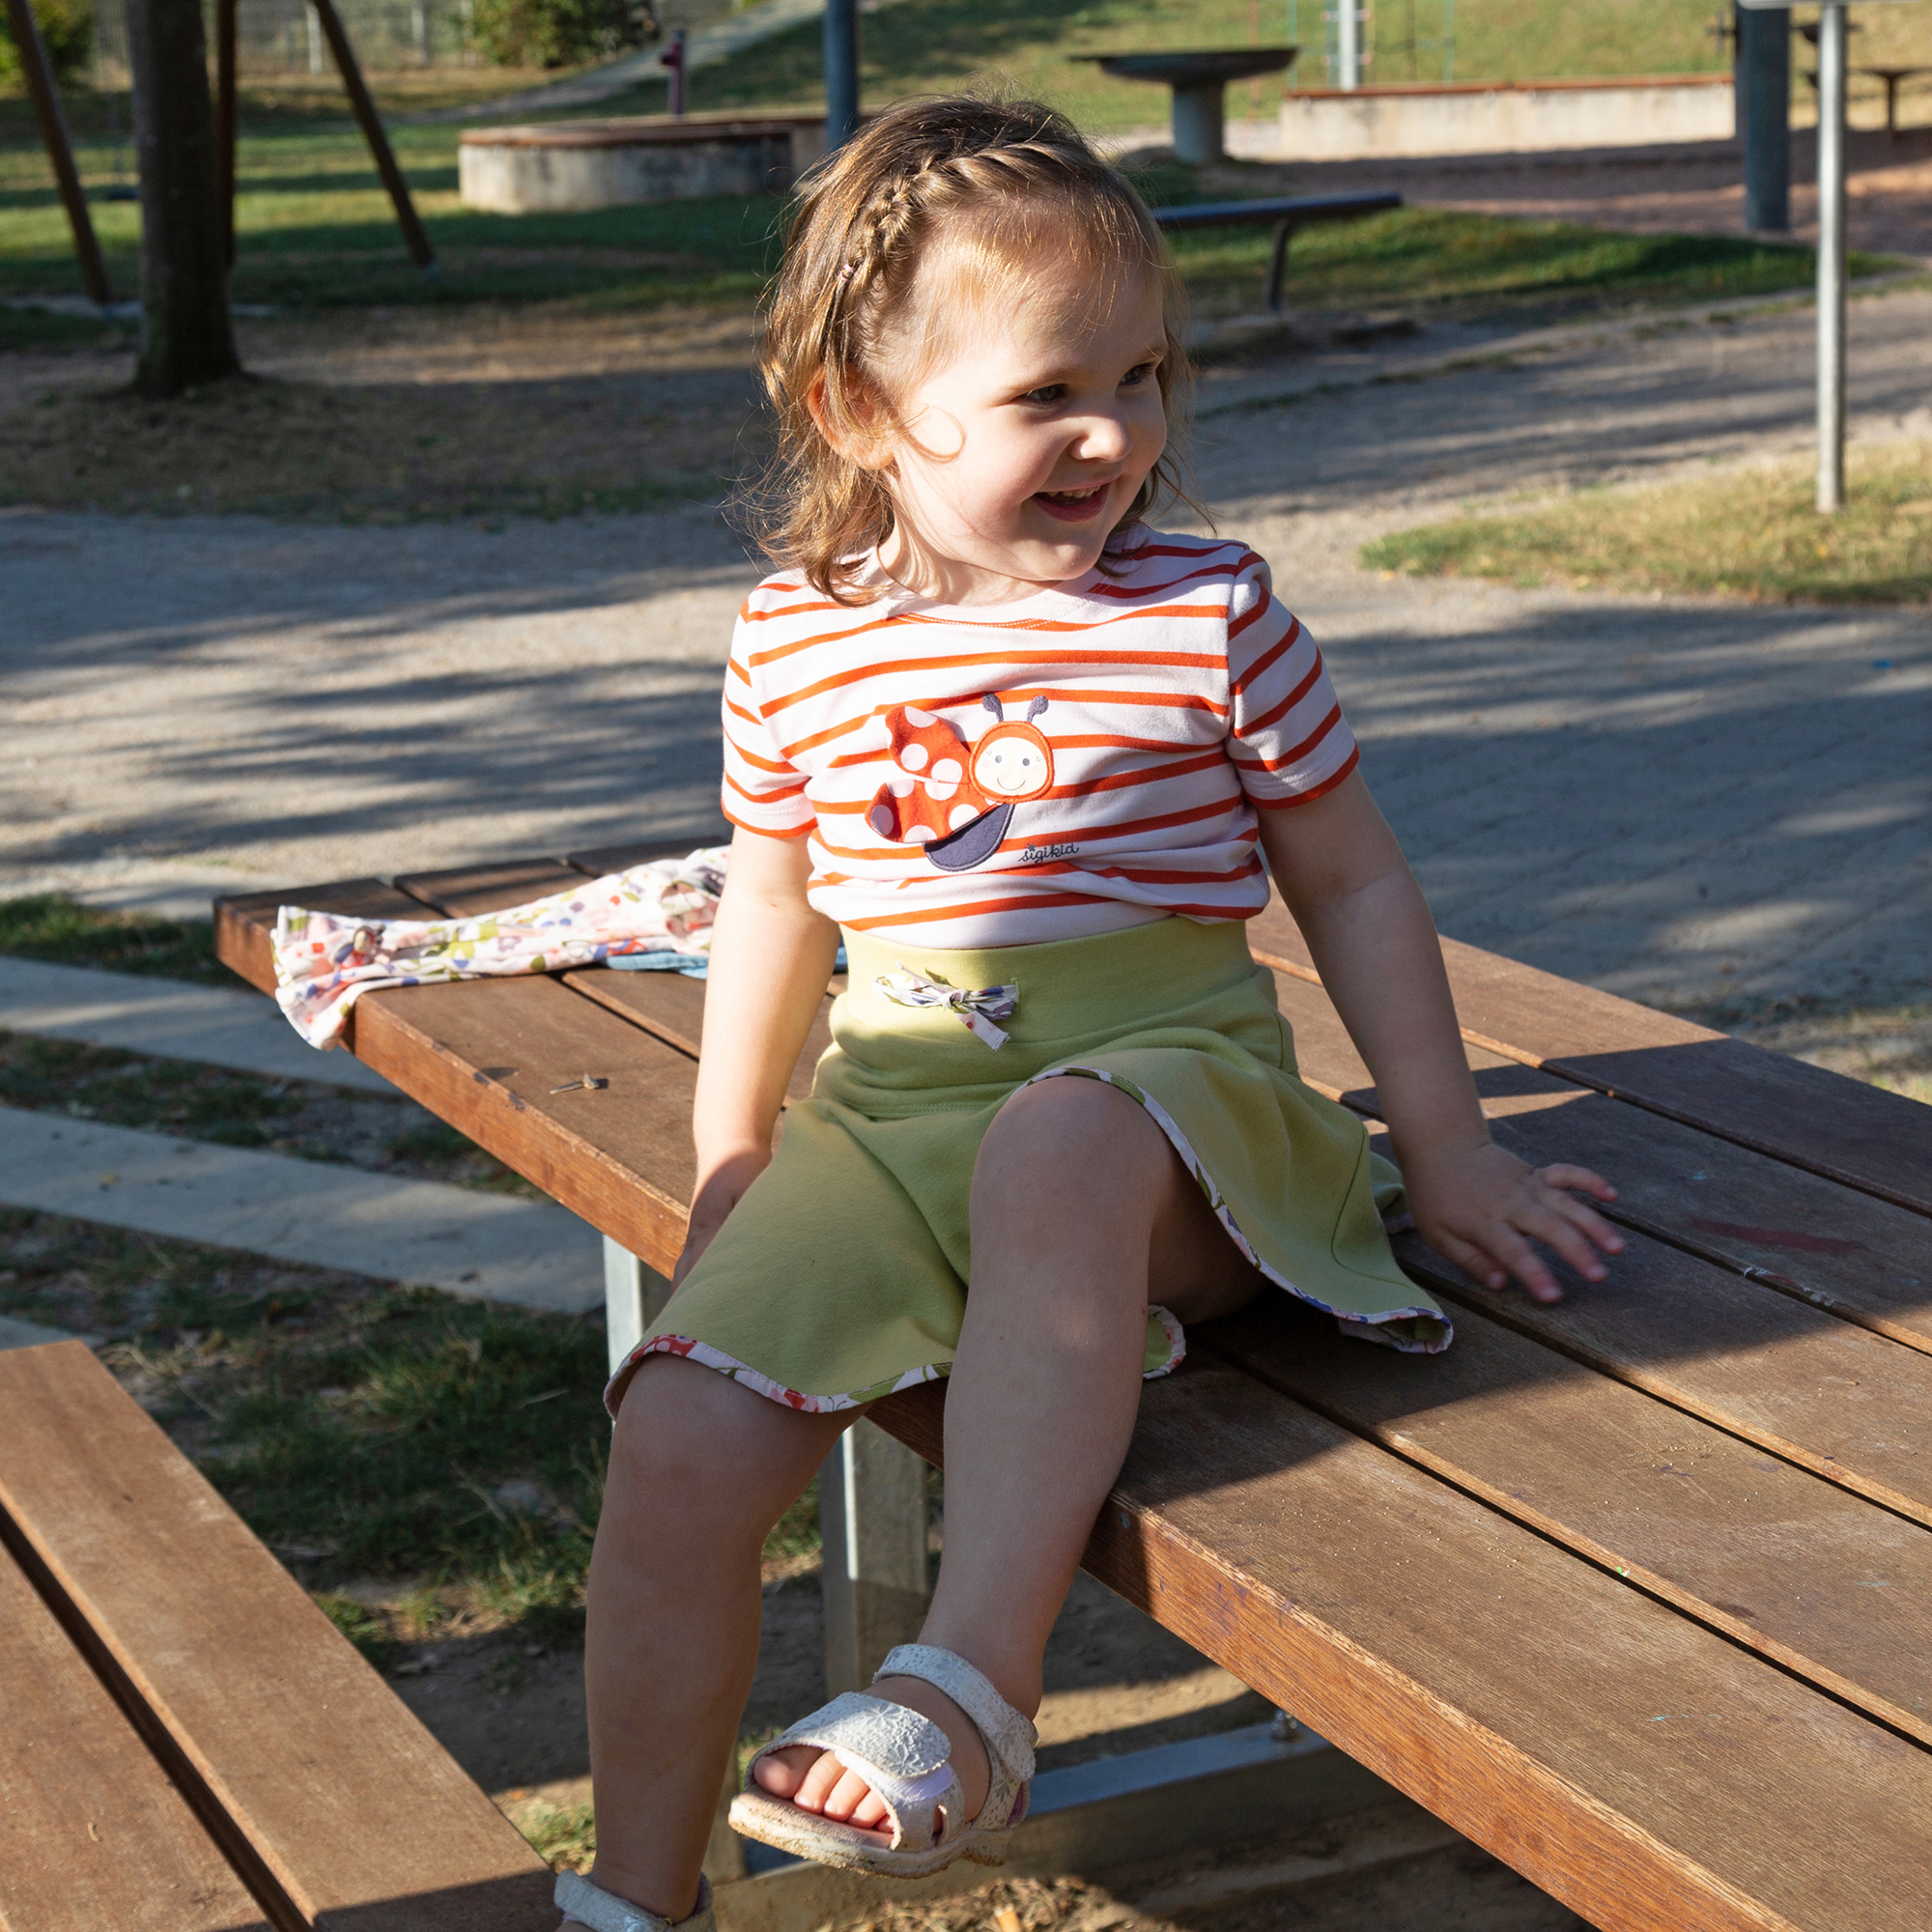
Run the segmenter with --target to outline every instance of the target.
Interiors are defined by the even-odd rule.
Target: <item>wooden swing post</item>
[[[105,308],[114,298],[80,181],[50,60],[30,0],[6,0],[8,18],[24,77],[70,224],[85,291],[90,300]]]
[[[411,254],[417,267],[431,274],[437,271],[435,251],[413,207],[412,200],[356,61],[345,28],[332,0],[311,0],[349,97],[354,112],[368,144]]]

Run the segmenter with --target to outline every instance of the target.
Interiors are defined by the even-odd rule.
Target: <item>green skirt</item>
[[[950,1372],[970,1283],[969,1193],[980,1142],[1001,1107],[1024,1084],[1069,1075],[1107,1081],[1144,1107],[1195,1177],[1231,1239],[1267,1281],[1338,1319],[1346,1332],[1409,1352],[1439,1353],[1452,1339],[1448,1318],[1395,1264],[1383,1226],[1402,1211],[1400,1175],[1371,1151],[1360,1120],[1301,1083],[1269,972],[1253,961],[1239,923],[1203,924],[1176,917],[1095,937],[989,951],[931,951],[848,932],[849,987],[832,1009],[833,1045],[818,1062],[811,1098],[787,1110],[779,1149],[609,1387],[612,1414],[637,1365],[649,1353],[680,1354],[729,1375],[768,1397],[810,1412],[846,1409]],[[907,973],[955,988],[1017,987],[1016,1003],[997,1050],[946,1007],[905,1007],[886,997],[877,980]],[[1150,1308],[1145,1367],[1151,1377],[1173,1369],[1185,1350],[1180,1326],[1164,1309]]]

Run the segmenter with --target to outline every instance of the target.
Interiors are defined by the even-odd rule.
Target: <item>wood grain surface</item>
[[[0,1546],[0,1711],[5,1714],[6,1743],[0,1753],[0,1932],[107,1932],[108,1928],[140,1928],[140,1932],[269,1932],[270,1922],[5,1548]]]
[[[1537,1167],[1566,1160],[1596,1168],[1620,1189],[1610,1217],[1914,1348],[1932,1352],[1932,1222],[1891,1203],[1479,1047],[1465,1047],[1483,1107],[1498,1142]],[[1321,985],[1284,975],[1276,982],[1282,1009],[1293,1031],[1301,1074],[1311,1085],[1374,1119],[1380,1105],[1366,1069]]]
[[[447,917],[463,917],[506,909],[585,882],[583,873],[561,859],[526,859],[483,866],[396,875],[395,888]]]
[[[1459,942],[1443,939],[1443,954],[1465,1039],[1504,1056],[1549,1071],[1932,1216],[1932,1112],[1922,1104]],[[1249,927],[1256,956],[1297,976],[1318,979],[1301,935],[1277,895]]]
[[[1515,1287],[1494,1294],[1477,1287],[1409,1234],[1395,1237],[1395,1253],[1404,1268],[1446,1298],[1491,1318],[1920,1522],[1932,1523],[1932,1358],[1634,1232],[1607,1280],[1598,1285],[1571,1280],[1556,1305],[1534,1304]]]
[[[1920,1932],[1932,1918],[1932,1754],[1485,1505],[1230,1368],[1199,1360],[1145,1389],[1133,1450],[1088,1546],[1084,1565],[1104,1582],[1606,1932]],[[870,1415],[923,1455],[937,1455],[943,1384],[879,1402]]]
[[[97,1648],[97,1661],[153,1719],[150,1744],[176,1753],[175,1774],[194,1783],[232,1829],[315,1932],[552,1932],[551,1875],[535,1853],[80,1342],[0,1353],[0,1505]]]
[[[597,969],[564,975],[564,982],[577,992],[649,1032],[694,1058],[699,1053],[706,983],[675,973],[631,972]],[[834,994],[827,993],[786,1087],[786,1104],[809,1097],[818,1059],[832,1044],[830,1014]]]
[[[551,978],[530,975],[366,993],[359,1003],[358,1056],[408,1094],[618,1243],[668,1275],[683,1245],[687,1203],[696,1177],[690,1120],[696,1066],[689,1057]],[[551,1091],[587,1073],[607,1083],[597,1090]]]
[[[1410,1461],[1932,1747],[1932,1533],[1722,1432],[1577,1364],[1468,1309],[1458,1312],[1456,1346],[1426,1363],[1345,1339],[1327,1319],[1270,1294],[1237,1318],[1190,1330],[1188,1342]]]

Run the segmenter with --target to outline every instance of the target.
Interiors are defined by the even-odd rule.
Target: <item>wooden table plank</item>
[[[584,874],[563,860],[530,859],[397,875],[396,887],[445,917],[465,917],[501,910],[584,883]]]
[[[1329,1321],[1270,1294],[1240,1317],[1190,1330],[1188,1341],[1349,1429],[1378,1442],[1910,1735],[1932,1745],[1932,1533],[1614,1380],[1587,1370],[1468,1309],[1459,1312],[1457,1343],[1444,1356],[1422,1363],[1343,1338]]]
[[[675,973],[619,971],[601,968],[572,972],[561,977],[572,989],[695,1058],[699,1051],[706,983]],[[830,1010],[835,992],[827,992],[788,1083],[785,1097],[788,1104],[809,1097],[818,1059],[831,1045]],[[842,987],[843,975],[836,982]]]
[[[373,1068],[626,1249],[668,1275],[683,1245],[687,1203],[696,1179],[690,1122],[696,1067],[689,1057],[549,978],[530,975],[366,993],[358,1004],[357,1054]],[[608,1083],[599,1090],[550,1091],[586,1072]]]
[[[269,1921],[5,1548],[0,1546],[0,1712],[5,1712],[6,1743],[0,1753],[0,1932],[103,1932],[103,1928],[140,1928],[140,1932],[268,1932]]]
[[[551,1932],[550,1873],[532,1850],[258,1542],[236,1515],[79,1342],[0,1353],[0,1504],[96,1648],[97,1667],[112,1671],[158,1729],[149,1741],[174,1752],[171,1773],[203,1792],[202,1815],[221,1815],[316,1932]]]
[[[1177,1376],[1146,1386],[1133,1448],[1083,1559],[1100,1579],[1606,1932],[1922,1932],[1932,1915],[1932,1755],[1624,1582],[1236,1371],[1192,1361]],[[943,1384],[879,1402],[869,1413],[922,1454],[937,1459]]]
[[[1602,1284],[1569,1283],[1564,1300],[1552,1305],[1532,1303],[1517,1290],[1492,1294],[1471,1283],[1411,1235],[1397,1236],[1394,1249],[1403,1267],[1443,1295],[1902,1514],[1932,1524],[1932,1359],[1632,1231],[1608,1281]]]
[[[1498,1141],[1537,1166],[1564,1159],[1598,1168],[1620,1188],[1611,1217],[1922,1351],[1932,1352],[1932,1222],[1898,1206],[1473,1045],[1467,1053],[1483,1106]],[[1374,1118],[1379,1097],[1320,984],[1283,975],[1276,982],[1282,1009],[1293,1030],[1302,1076],[1321,1091]]]
[[[1465,1037],[1471,1042],[1932,1216],[1932,1108],[1459,942],[1443,939],[1443,954]],[[1304,941],[1278,897],[1249,926],[1256,956],[1301,977],[1317,978]]]
[[[280,905],[374,919],[423,918],[423,905],[377,877],[322,884],[292,887],[284,891],[216,897],[213,904],[216,952],[225,964],[260,990],[272,994],[276,984],[272,955],[272,937]]]
[[[564,855],[570,865],[588,876],[596,877],[626,870],[633,867],[667,857],[683,858],[692,851],[728,844],[733,834],[729,825],[721,822],[715,829],[678,839],[654,838],[572,851]]]

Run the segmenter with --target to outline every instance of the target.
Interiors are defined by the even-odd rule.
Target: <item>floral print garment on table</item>
[[[339,1045],[353,1003],[366,990],[471,978],[550,972],[649,953],[708,954],[712,925],[724,878],[729,848],[714,847],[645,864],[496,913],[471,918],[373,921],[286,906],[279,909],[273,944],[278,1006],[304,1039],[320,1049]]]

